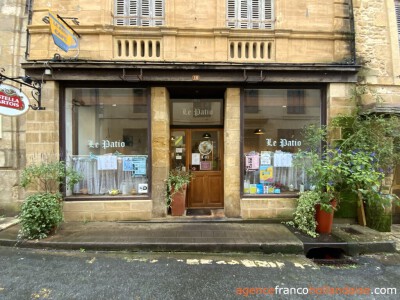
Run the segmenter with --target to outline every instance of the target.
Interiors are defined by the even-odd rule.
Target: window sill
[[[242,199],[246,198],[247,199],[266,198],[297,198],[299,197],[299,193],[281,193],[277,194],[242,194],[241,197]]]
[[[66,196],[64,200],[69,202],[76,201],[90,201],[119,200],[150,200],[150,195],[146,194],[142,194],[144,195],[137,195],[131,196],[125,195],[127,196],[119,195],[114,196],[110,195],[80,195]]]

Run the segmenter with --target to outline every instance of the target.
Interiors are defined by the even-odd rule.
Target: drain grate
[[[306,257],[313,260],[316,264],[325,265],[333,265],[338,266],[343,265],[347,265],[351,264],[353,265],[356,263],[350,258],[345,256],[344,250],[339,248],[325,247],[322,247],[318,248],[313,248],[308,251],[306,255]]]

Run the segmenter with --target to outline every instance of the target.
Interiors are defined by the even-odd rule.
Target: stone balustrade
[[[163,60],[162,51],[162,44],[161,39],[135,38],[114,38],[114,58],[124,60],[124,59],[131,60]]]

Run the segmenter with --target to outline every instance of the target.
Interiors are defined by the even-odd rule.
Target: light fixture
[[[263,129],[259,128],[258,128],[256,129],[255,129],[253,133],[259,135],[265,134],[264,133]]]
[[[175,137],[173,136],[172,135],[170,139],[172,140],[170,141],[175,141]]]
[[[206,139],[212,138],[211,137],[211,135],[207,132],[205,133],[204,133],[202,137]]]

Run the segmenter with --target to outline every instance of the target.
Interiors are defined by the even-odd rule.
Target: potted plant
[[[313,236],[317,233],[330,233],[333,221],[333,214],[340,200],[340,192],[343,182],[343,178],[341,172],[341,167],[339,163],[338,151],[329,147],[327,143],[327,128],[312,124],[304,128],[303,133],[303,149],[296,154],[295,159],[295,165],[302,168],[307,173],[308,186],[311,191],[301,193],[298,202],[298,206],[301,211],[305,209],[312,214],[315,224],[314,230],[310,228],[305,232]],[[296,211],[294,217],[298,214],[300,215],[303,213]],[[306,205],[311,206],[306,209]],[[308,223],[310,221],[304,220]]]
[[[317,229],[318,223],[322,220],[317,220],[316,216],[318,208],[319,209],[331,215],[330,220],[333,218],[333,209],[330,203],[330,199],[328,193],[322,193],[316,189],[312,191],[307,191],[300,193],[297,203],[296,209],[293,215],[293,220],[285,223],[297,228],[301,231],[313,237],[318,237]]]
[[[191,180],[193,176],[190,172],[179,170],[171,170],[166,181],[166,191],[165,191],[167,207],[171,207],[171,214],[174,216],[181,216],[185,213],[186,199],[186,193],[187,187]]]
[[[27,167],[23,170],[21,178],[21,185],[25,188],[31,186],[34,192],[28,196],[21,206],[19,217],[21,225],[21,229],[19,234],[22,238],[33,239],[41,239],[46,237],[57,229],[63,220],[62,202],[63,197],[60,191],[60,185],[65,183],[71,187],[83,178],[75,171],[71,168],[67,167],[63,161],[56,162],[45,162],[38,164],[34,164]]]
[[[359,223],[380,231],[391,231],[391,226],[391,208],[393,204],[398,204],[398,197],[390,192],[390,188],[391,182],[385,186],[385,181],[392,175],[392,171],[399,160],[400,141],[399,136],[400,121],[398,117],[394,116],[390,117],[381,115],[353,115],[336,117],[333,121],[333,126],[340,127],[344,134],[343,138],[337,142],[342,152],[341,156],[343,169],[343,175],[349,188],[358,197],[358,213]]]

